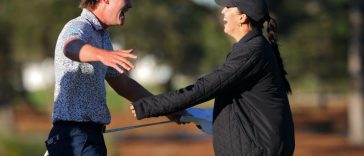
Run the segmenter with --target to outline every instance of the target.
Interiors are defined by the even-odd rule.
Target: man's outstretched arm
[[[98,48],[91,45],[79,39],[75,38],[68,40],[64,48],[64,52],[65,56],[72,60],[80,62],[90,62],[99,61],[108,66],[113,68],[119,72],[121,73],[125,72],[120,68],[120,66],[129,71],[130,70],[134,68],[134,65],[126,58],[130,58],[135,59],[138,57],[136,55],[132,54],[133,50],[120,50],[110,51]]]

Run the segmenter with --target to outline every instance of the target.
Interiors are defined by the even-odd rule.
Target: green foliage
[[[47,90],[42,90],[33,92],[29,92],[28,97],[30,101],[31,99],[31,103],[33,103],[35,107],[36,108],[41,111],[46,111],[49,107],[53,106],[53,89],[45,89]]]
[[[58,35],[65,22],[78,15],[80,11],[77,7],[79,1],[69,0],[35,0],[31,1],[15,0],[2,0],[0,3],[0,55],[0,68],[2,72],[2,77],[0,80],[0,104],[7,103],[13,98],[19,97],[26,98],[28,97],[22,86],[21,73],[21,69],[24,63],[35,61],[40,61],[47,57],[53,57],[55,43]]]
[[[205,72],[215,68],[225,60],[226,56],[229,51],[231,46],[232,46],[232,41],[228,40],[228,36],[226,34],[222,34],[224,29],[222,24],[218,23],[219,20],[215,19],[220,16],[214,15],[215,16],[212,20],[211,18],[213,17],[203,19],[203,22],[201,30],[202,35],[201,36],[201,44],[205,53],[203,57],[201,62],[200,71]]]
[[[307,84],[307,81],[312,84],[317,84],[315,91],[323,91],[340,92],[347,89],[348,76],[346,64],[347,64],[347,56],[350,31],[348,17],[348,8],[349,2],[344,0],[319,0],[305,1],[293,0],[287,1],[281,0],[282,4],[278,5],[272,4],[273,11],[279,22],[279,35],[281,39],[280,46],[285,65],[289,74],[289,78],[296,86],[305,87],[299,84]],[[346,89],[342,88],[347,85]]]
[[[70,0],[35,0],[31,1],[15,0],[10,0],[5,7],[5,20],[8,21],[11,26],[13,35],[12,36],[13,40],[12,40],[14,51],[14,56],[16,60],[40,60],[46,57],[53,56],[54,48],[57,37],[64,24],[73,17],[77,16],[81,12],[77,8],[78,1]],[[30,54],[32,55],[25,55]]]
[[[115,39],[125,43],[126,48],[135,48],[137,53],[150,53],[155,55],[159,58],[160,62],[169,64],[172,68],[174,72],[179,72],[183,74],[192,75],[200,74],[202,70],[207,71],[206,67],[208,68],[214,66],[213,64],[222,61],[227,53],[230,46],[228,40],[218,22],[214,10],[197,5],[191,1],[181,0],[168,1],[162,0],[155,0],[153,1],[135,1],[133,8],[127,14],[126,23],[124,27],[115,31],[120,31],[122,36],[113,35]],[[209,57],[211,53],[214,57]],[[201,64],[204,67],[200,68]]]

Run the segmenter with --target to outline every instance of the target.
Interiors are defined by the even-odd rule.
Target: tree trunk
[[[11,54],[10,42],[10,38],[11,34],[10,35],[11,30],[9,26],[1,21],[0,22],[0,26],[1,24],[0,31],[0,36],[2,36],[0,39],[0,69],[1,73],[0,80],[0,106],[5,105],[7,105],[11,98],[12,98],[14,91],[12,87],[11,86],[11,75],[13,71],[11,69],[13,64]],[[2,20],[1,17],[0,20]]]
[[[363,59],[364,55],[363,54],[363,43],[364,45],[363,38],[364,34],[363,33],[363,0],[352,0],[352,8],[350,11],[350,20],[352,27],[352,36],[349,52],[349,71],[351,76],[352,82],[352,93],[351,97],[348,111],[349,117],[349,138],[351,143],[357,145],[364,145],[364,85],[363,87],[364,81],[364,71],[363,66],[364,68]]]

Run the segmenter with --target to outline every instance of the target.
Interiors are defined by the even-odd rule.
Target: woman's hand
[[[176,112],[165,116],[172,121],[173,121],[178,124],[180,125],[181,124],[191,123],[189,122],[181,122],[181,117],[184,116],[190,116],[192,115],[185,110],[181,110],[183,111]]]
[[[170,115],[166,115],[167,118],[172,121],[176,122],[178,124],[186,124],[186,122],[181,122],[180,120],[181,116],[191,115],[186,111],[184,110],[182,111],[181,111],[169,114]],[[131,113],[132,113],[135,118],[136,116],[136,112],[134,107],[131,103],[130,107]]]

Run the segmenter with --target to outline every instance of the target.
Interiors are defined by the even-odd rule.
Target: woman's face
[[[240,27],[241,27],[241,14],[237,7],[226,7],[220,12],[223,14],[224,18],[223,17],[224,25],[224,32],[229,35],[232,36],[238,32],[239,28]]]

